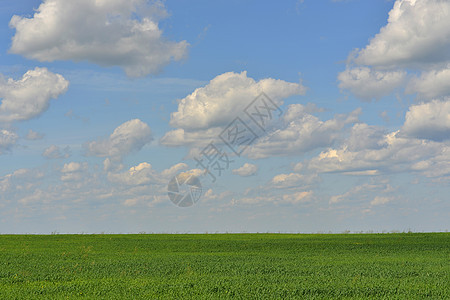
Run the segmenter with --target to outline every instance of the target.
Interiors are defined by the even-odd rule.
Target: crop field
[[[238,299],[272,299],[276,298],[307,299],[336,299],[370,298],[399,299],[450,299],[450,233],[400,233],[396,234],[197,234],[176,235],[156,234],[112,235],[0,235],[0,299],[199,299],[233,298]]]

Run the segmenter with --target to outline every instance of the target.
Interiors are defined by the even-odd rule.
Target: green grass
[[[450,299],[450,233],[401,233],[397,234],[343,234],[339,235],[267,234],[148,235],[0,235],[0,299],[68,299],[72,298],[101,299],[213,299],[219,298],[258,299],[268,298],[327,299],[373,298],[396,299]]]

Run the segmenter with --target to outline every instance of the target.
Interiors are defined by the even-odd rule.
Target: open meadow
[[[0,235],[0,299],[69,299],[73,298],[96,299],[200,299],[230,298],[245,299],[294,298],[299,299],[366,298],[405,299],[450,299],[450,233],[396,233],[392,234],[204,234],[68,235]]]

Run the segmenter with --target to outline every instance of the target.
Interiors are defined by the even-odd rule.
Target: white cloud
[[[283,118],[283,123],[280,128],[274,130],[259,139],[247,150],[246,155],[253,159],[257,159],[275,156],[300,155],[306,152],[322,147],[330,147],[336,140],[342,136],[344,127],[347,125],[358,121],[358,116],[360,113],[360,108],[346,115],[337,115],[332,119],[326,121],[322,121],[317,117],[308,113],[304,106],[300,104],[294,104],[289,106],[287,111]]]
[[[305,191],[295,192],[291,194],[284,194],[282,197],[283,202],[288,203],[294,204],[305,203],[312,201],[313,191],[309,190],[311,191]]]
[[[378,99],[391,93],[397,88],[405,88],[405,92],[411,94],[417,94],[419,99],[428,100],[438,97],[449,95],[450,91],[448,83],[450,79],[449,65],[450,59],[450,2],[437,0],[397,0],[389,13],[388,24],[380,30],[364,49],[355,49],[351,54],[345,71],[341,72],[338,76],[340,89],[350,90],[356,97],[367,100],[374,98]],[[420,73],[408,76],[411,71]]]
[[[43,138],[44,136],[45,135],[35,131],[34,132],[31,128],[25,137],[25,139],[30,140],[39,140]]]
[[[286,193],[279,195],[271,195],[242,197],[241,199],[234,199],[234,202],[246,205],[254,205],[261,204],[259,205],[268,204],[273,204],[277,205],[284,204],[288,204],[295,205],[307,203],[312,201],[314,194],[314,192],[310,190],[306,191],[295,191],[290,193]]]
[[[442,176],[446,176],[450,174],[450,145],[446,143],[408,137],[400,130],[393,132],[383,134],[372,126],[356,124],[352,131],[352,135],[337,148],[331,148],[322,152],[317,156],[311,159],[308,163],[309,170],[321,173],[334,172],[338,172],[350,175],[369,175],[386,174],[400,172],[414,172],[422,174],[428,177]],[[367,140],[362,139],[359,144],[350,142],[357,139],[367,134]]]
[[[187,145],[193,147],[197,146],[198,147],[206,146],[211,140],[218,137],[222,130],[221,128],[209,128],[211,129],[192,131],[194,132],[184,130],[183,128],[168,131],[160,140],[160,143],[166,146],[172,147],[183,146]]]
[[[188,165],[184,163],[179,163],[173,166],[168,169],[162,171],[161,174],[164,178],[171,178],[176,175],[182,170],[184,170],[188,169]]]
[[[167,197],[167,184],[169,179],[161,174],[169,175],[173,171],[184,166],[174,166],[159,173],[152,169],[148,163],[142,163],[130,168],[125,172],[103,172],[95,165],[90,168],[87,162],[71,162],[60,165],[58,169],[43,167],[36,169],[20,169],[4,176],[0,176],[0,205],[11,205],[15,202],[19,204],[18,208],[23,212],[32,207],[28,205],[33,204],[33,215],[47,214],[51,211],[63,212],[75,208],[97,209],[97,205],[102,206],[100,215],[109,213],[111,208],[118,205],[133,206],[153,206],[162,202],[169,205],[170,201]],[[155,177],[151,178],[153,173]]]
[[[450,99],[444,101],[435,100],[430,102],[411,106],[405,116],[405,122],[402,130],[406,135],[417,138],[426,139],[437,141],[441,141],[450,139]]]
[[[89,142],[84,145],[87,155],[102,157],[109,157],[115,161],[119,161],[126,155],[132,152],[139,151],[141,148],[152,140],[152,135],[151,130],[147,124],[138,119],[134,119],[124,123],[116,128],[109,138],[101,140],[93,141]]]
[[[135,166],[134,166],[123,172],[107,172],[107,178],[110,182],[128,186],[152,185],[155,190],[167,192],[167,185],[174,175],[184,173],[191,174],[195,176],[201,176],[204,171],[197,169],[188,169],[188,165],[184,163],[179,163],[159,172],[153,169],[152,165],[146,162],[143,162]]]
[[[65,163],[62,169],[61,170],[62,173],[76,172],[81,170],[87,166],[87,164],[83,164],[76,162],[71,162],[69,163]]]
[[[239,176],[246,177],[251,176],[256,174],[258,170],[258,166],[253,164],[247,163],[244,164],[244,165],[237,169],[232,170],[232,173]]]
[[[0,122],[8,122],[28,120],[41,115],[48,108],[50,99],[56,98],[67,90],[69,83],[61,75],[52,73],[45,68],[37,68],[30,70],[23,75],[22,79],[18,80],[0,78],[0,98],[2,98],[0,108]]]
[[[393,197],[390,197],[377,196],[369,203],[373,206],[380,205],[382,205],[392,201],[393,199]]]
[[[368,182],[358,185],[352,187],[346,192],[342,194],[336,195],[330,197],[329,204],[332,205],[343,202],[366,202],[371,198],[373,194],[378,194],[370,203],[371,206],[379,205],[384,204],[394,199],[392,195],[395,190],[395,188],[390,184],[388,179],[379,177],[375,178],[371,178]]]
[[[403,88],[406,94],[415,94],[422,103],[411,106],[405,116],[405,121],[400,130],[388,133],[380,128],[359,123],[353,127],[351,135],[338,147],[328,149],[310,161],[307,167],[318,172],[340,172],[351,175],[374,175],[395,172],[412,172],[429,177],[448,176],[450,172],[449,152],[450,124],[449,88],[450,74],[450,2],[435,0],[397,0],[389,14],[388,24],[361,50],[356,49],[350,56],[346,70],[338,75],[340,89],[349,89],[355,96],[363,99],[380,98],[393,92],[398,88]]]
[[[136,77],[158,72],[172,60],[180,60],[186,55],[188,45],[187,41],[173,42],[164,38],[158,26],[158,19],[167,16],[162,3],[158,1],[134,0],[97,1],[87,0],[70,1],[60,0],[45,0],[39,7],[31,18],[14,15],[10,22],[10,26],[16,30],[10,52],[41,61],[69,60],[78,61],[89,61],[102,66],[121,66],[129,76]]]
[[[279,174],[273,177],[271,181],[271,186],[277,188],[283,189],[288,188],[300,188],[310,184],[318,180],[318,176],[315,174],[307,174],[292,173],[288,174]]]
[[[386,132],[384,128],[376,126],[370,126],[364,123],[353,124],[353,126],[351,129],[350,136],[346,139],[344,143],[346,148],[352,151],[354,150],[358,151],[362,149],[379,149],[383,148],[386,144],[385,136]]]
[[[339,88],[348,90],[358,98],[366,100],[379,99],[391,93],[405,81],[406,76],[406,72],[402,71],[380,71],[374,70],[368,67],[359,67],[351,68],[347,67],[345,71],[338,74]]]
[[[156,171],[152,169],[152,167],[149,163],[143,162],[136,166],[132,167],[128,170],[122,173],[108,173],[108,180],[112,182],[117,183],[128,185],[139,185],[155,183],[159,182],[160,180]]]
[[[422,73],[420,77],[415,77],[409,81],[407,86],[405,92],[410,94],[417,93],[419,99],[431,99],[444,96],[450,96],[450,64],[447,68],[427,71]]]
[[[108,156],[103,162],[103,167],[104,171],[108,172],[115,171],[121,171],[124,167],[125,166],[121,163],[117,163],[117,161],[112,161]]]
[[[263,185],[249,188],[240,196],[235,195],[232,202],[248,205],[260,204],[258,205],[271,204],[279,205],[288,204],[301,204],[311,202],[314,197],[313,186],[320,181],[319,175],[312,173],[308,174],[292,173],[275,175],[271,180]]]
[[[262,92],[266,93],[271,99],[279,105],[282,104],[284,98],[294,95],[303,95],[307,89],[300,83],[294,83],[268,78],[257,81],[247,76],[247,71],[239,73],[229,72],[219,75],[213,79],[205,86],[197,89],[192,93],[179,101],[178,110],[171,114],[170,125],[177,128],[181,128],[187,131],[206,129],[213,127],[219,127],[227,124],[236,117],[243,112],[244,108]]]
[[[9,150],[15,145],[17,140],[18,140],[18,135],[15,133],[11,131],[4,129],[0,129],[0,154],[2,154]]]
[[[40,184],[40,180],[45,176],[41,171],[34,169],[30,169],[22,168],[15,171],[9,174],[0,177],[0,191],[3,193],[0,196],[7,196],[4,198],[9,199],[9,194],[4,193],[11,192],[15,193],[18,192],[33,192],[35,187]]]
[[[249,118],[245,116],[244,109],[258,96],[263,92],[275,103],[280,106],[283,102],[283,99],[295,95],[301,95],[305,93],[306,89],[301,83],[294,83],[268,78],[257,81],[248,77],[245,71],[240,73],[228,72],[216,77],[205,86],[197,89],[192,93],[179,101],[178,110],[171,114],[171,118],[170,125],[177,128],[166,133],[159,141],[163,145],[172,147],[183,146],[191,147],[188,157],[195,157],[203,147],[207,146],[212,139],[218,139],[219,135],[230,122],[237,117],[242,118],[247,125],[252,126],[252,122]],[[266,127],[270,128],[278,118],[273,117],[272,121],[269,121]]]
[[[50,159],[55,159],[66,158],[70,157],[70,147],[68,146],[66,147],[61,151],[60,147],[59,147],[55,145],[52,145],[47,148],[46,148],[42,154],[42,156],[43,156]]]
[[[389,12],[388,24],[371,40],[369,44],[356,55],[355,62],[359,64],[387,68],[391,68],[420,65],[429,65],[450,61],[450,2],[438,0],[397,0],[394,5],[393,9]]]
[[[75,162],[71,162],[69,163],[65,163],[63,167],[61,168],[60,172],[62,173],[61,177],[61,181],[78,181],[82,180],[85,176],[85,172],[88,168],[88,164],[85,162],[81,163]]]

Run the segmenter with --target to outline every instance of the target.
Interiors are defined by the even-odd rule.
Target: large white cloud
[[[89,142],[84,145],[87,155],[102,157],[110,157],[112,160],[119,161],[126,155],[132,152],[138,151],[146,144],[152,140],[152,134],[151,130],[147,124],[138,119],[133,119],[122,124],[116,128],[109,138]]]
[[[355,62],[359,64],[387,68],[418,66],[443,63],[450,60],[450,2],[439,0],[397,0],[394,5],[393,9],[389,12],[388,24],[371,40],[369,44],[356,55]]]
[[[405,122],[402,131],[406,134],[415,138],[428,139],[437,141],[441,141],[450,139],[450,99],[440,101],[436,100],[426,103],[411,106],[405,116]]]
[[[197,89],[192,93],[179,101],[178,110],[171,114],[170,125],[176,128],[168,132],[160,139],[160,143],[166,146],[186,146],[190,147],[189,157],[197,155],[200,149],[204,147],[212,140],[218,140],[219,135],[230,122],[237,117],[242,118],[245,123],[250,126],[253,124],[246,116],[244,112],[245,108],[258,96],[264,93],[277,105],[281,105],[285,98],[295,95],[302,95],[306,92],[306,88],[300,83],[293,83],[270,78],[262,79],[257,81],[247,76],[247,71],[239,73],[230,72],[219,75],[213,79],[205,86]],[[270,112],[274,114],[272,121],[278,118],[274,116],[279,112]],[[274,124],[274,122],[269,122],[268,127]],[[261,113],[266,113],[262,109]]]
[[[20,80],[7,79],[0,77],[0,96],[1,100],[0,111],[0,122],[8,122],[28,120],[41,115],[49,106],[50,99],[56,98],[67,90],[69,82],[60,75],[51,72],[44,68],[37,68],[27,71]]]
[[[450,59],[450,2],[439,0],[397,0],[389,13],[388,24],[380,29],[379,33],[373,37],[365,48],[356,50],[351,53],[346,70],[338,75],[340,89],[347,89],[357,97],[363,99],[381,98],[391,93],[397,88],[406,88],[404,92],[412,94],[416,93],[421,100],[430,100],[437,97],[446,96],[450,94],[448,82],[450,76],[448,71]],[[407,74],[412,71],[419,74]]]
[[[270,78],[262,79],[258,81],[246,76],[248,72],[244,71],[240,73],[229,72],[219,75],[213,79],[205,86],[197,89],[192,93],[179,101],[178,110],[171,114],[170,126],[181,128],[185,130],[195,130],[206,129],[225,125],[240,114],[250,102],[263,92],[279,105],[282,104],[284,98],[294,95],[302,95],[306,92],[306,88],[300,83],[293,83]]]
[[[17,31],[12,39],[10,52],[41,61],[67,60],[80,61],[89,61],[104,66],[121,66],[129,76],[137,77],[160,71],[162,67],[172,60],[179,60],[186,55],[188,45],[187,41],[175,42],[164,39],[158,25],[158,19],[167,16],[161,1],[131,0],[116,0],[112,1],[98,0],[79,0],[75,1],[57,0],[45,0],[39,7],[31,18],[14,15],[9,25]]]

